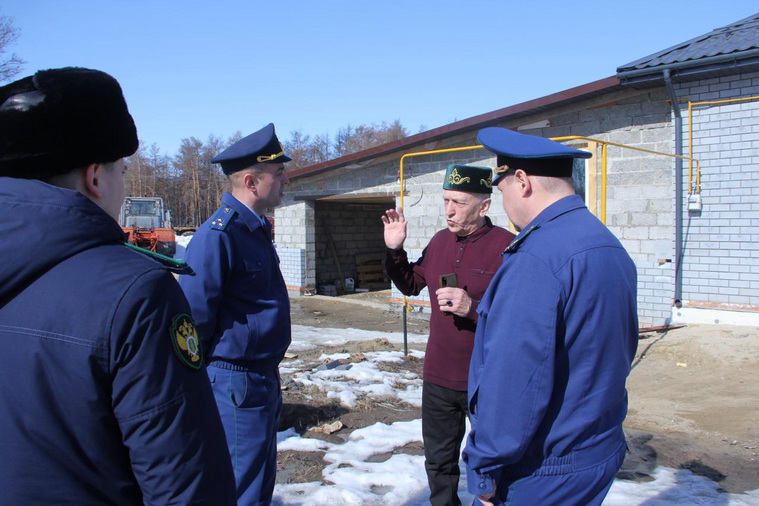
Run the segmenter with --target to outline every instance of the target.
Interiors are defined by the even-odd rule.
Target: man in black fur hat
[[[167,263],[129,246],[116,220],[125,195],[125,160],[139,147],[136,130],[117,81],[101,71],[79,68],[44,70],[0,88],[0,344],[0,485],[3,501],[9,504],[196,504],[235,504],[235,483],[223,430],[205,369],[204,358],[187,302],[171,272],[187,272],[187,265]]]

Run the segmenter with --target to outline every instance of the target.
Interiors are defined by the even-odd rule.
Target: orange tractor
[[[128,242],[135,245],[172,258],[176,252],[176,236],[171,224],[171,215],[164,205],[163,199],[159,197],[126,197],[120,213],[120,227],[129,235]]]

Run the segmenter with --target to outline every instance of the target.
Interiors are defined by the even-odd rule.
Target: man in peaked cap
[[[288,180],[283,163],[291,160],[283,151],[272,123],[240,140],[213,158],[213,162],[220,163],[231,184],[231,192],[223,194],[221,207],[199,228],[188,246],[185,258],[197,276],[180,276],[180,284],[189,301],[209,363],[208,372],[224,426],[235,473],[239,503],[246,505],[271,503],[276,474],[276,438],[282,403],[278,366],[291,342],[290,308],[287,289],[279,267],[279,259],[272,241],[272,226],[265,216],[266,211],[281,204]]]
[[[447,228],[436,233],[418,259],[411,264],[403,247],[406,238],[407,224],[402,209],[387,211],[383,217],[386,248],[385,269],[399,290],[406,295],[417,295],[426,287],[430,292],[431,305],[430,334],[424,361],[422,411],[422,422],[426,469],[430,491],[430,502],[434,505],[461,505],[458,493],[460,448],[465,432],[467,413],[467,377],[477,319],[477,306],[500,263],[500,254],[514,238],[513,234],[493,224],[486,214],[490,207],[492,188],[492,173],[491,168],[465,165],[449,165],[443,184],[443,199]]]
[[[484,504],[534,505],[538,504],[601,505],[624,458],[626,446],[622,426],[627,410],[626,381],[637,346],[636,268],[628,254],[611,232],[591,214],[579,196],[575,195],[571,176],[574,159],[592,155],[545,139],[498,128],[480,130],[477,140],[497,156],[495,183],[503,194],[503,207],[519,234],[503,254],[503,263],[478,306],[479,317],[469,375],[469,403],[472,428],[464,451],[469,489]]]
[[[0,88],[0,343],[0,488],[6,504],[235,504],[233,473],[219,418],[187,301],[171,272],[186,272],[186,266],[164,262],[125,244],[125,235],[116,221],[125,196],[124,159],[138,149],[137,133],[117,80],[101,71],[79,68],[47,69]]]

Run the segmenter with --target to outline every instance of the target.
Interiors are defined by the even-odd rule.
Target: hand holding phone
[[[457,274],[452,273],[450,274],[444,274],[440,276],[439,281],[439,287],[449,287],[453,288],[458,287],[457,278]]]

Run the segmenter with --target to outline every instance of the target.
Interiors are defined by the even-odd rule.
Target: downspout
[[[678,308],[682,307],[682,259],[683,211],[683,191],[682,187],[683,183],[682,164],[682,147],[682,119],[679,106],[679,102],[671,80],[670,69],[663,69],[663,77],[669,93],[673,112],[675,116],[675,153],[678,157],[675,162],[676,167],[675,198],[675,226],[676,230],[675,245],[675,286],[673,302],[674,306]]]

